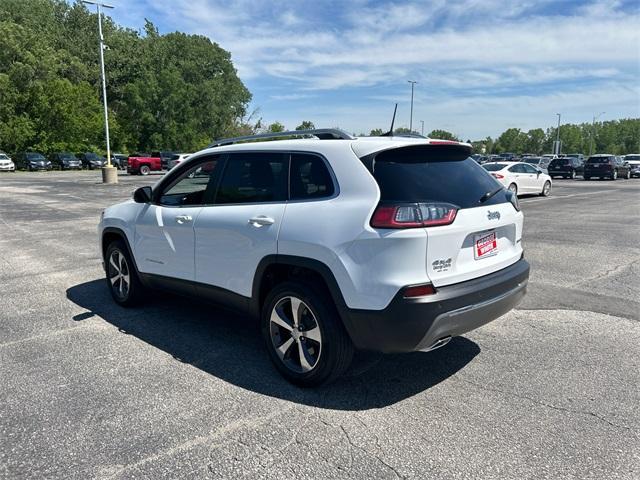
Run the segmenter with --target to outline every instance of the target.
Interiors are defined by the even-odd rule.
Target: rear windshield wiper
[[[496,194],[503,190],[503,187],[501,187],[493,191],[485,193],[479,200],[479,203],[484,203]]]

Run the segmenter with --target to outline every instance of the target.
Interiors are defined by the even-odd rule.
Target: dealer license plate
[[[475,235],[474,248],[474,256],[476,260],[492,256],[498,254],[498,248],[496,234],[494,231],[489,233]]]

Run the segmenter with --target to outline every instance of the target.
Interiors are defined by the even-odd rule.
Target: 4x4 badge
[[[500,212],[496,211],[494,212],[488,211],[487,216],[488,220],[494,220],[492,219],[499,220],[500,218]]]

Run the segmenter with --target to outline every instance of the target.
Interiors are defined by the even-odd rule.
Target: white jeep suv
[[[146,289],[165,289],[181,294],[198,296],[232,307],[260,319],[265,346],[277,369],[290,381],[303,386],[319,385],[335,378],[348,368],[355,349],[389,352],[428,351],[446,344],[450,338],[481,326],[511,310],[524,296],[530,271],[521,246],[523,219],[517,199],[470,157],[470,145],[456,142],[390,136],[354,138],[336,129],[277,133],[278,137],[302,136],[306,138],[258,142],[264,136],[225,140],[195,154],[166,174],[154,187],[139,187],[132,200],[105,209],[98,229],[108,286],[116,303],[130,307],[145,298]]]

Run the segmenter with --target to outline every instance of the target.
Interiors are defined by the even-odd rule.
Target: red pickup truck
[[[127,173],[132,174],[147,175],[152,171],[162,171],[162,161],[159,152],[155,152],[150,155],[144,154],[136,154],[128,157],[127,164]]]

